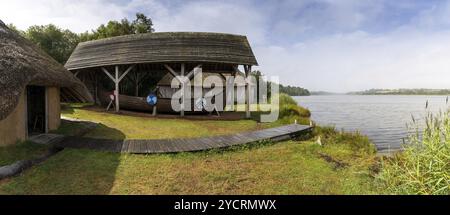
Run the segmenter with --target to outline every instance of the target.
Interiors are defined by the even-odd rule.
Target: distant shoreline
[[[356,91],[344,93],[340,93],[324,91],[311,91],[310,95],[314,96],[331,95],[416,95],[427,96],[425,95],[434,96],[450,96],[450,89],[423,89],[419,88],[421,89],[373,89],[362,91]]]
[[[450,95],[450,90],[448,89],[429,89],[422,88],[418,89],[373,89],[362,91],[350,92],[346,94],[353,95],[437,95],[446,96]]]
[[[337,94],[313,94],[309,95],[293,96],[294,97],[300,97],[317,96],[449,96],[450,98],[450,94],[348,94],[344,93],[340,94],[335,93]]]

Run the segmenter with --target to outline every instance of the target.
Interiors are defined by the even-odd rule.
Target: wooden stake
[[[249,77],[251,70],[251,66],[249,65],[244,65],[245,73],[246,82],[245,87],[246,96],[245,101],[246,118],[250,118],[251,117],[250,112],[250,93],[249,84],[247,78]]]
[[[115,66],[115,95],[116,111],[117,112],[121,111],[120,110],[119,103],[119,81],[120,83],[119,78],[119,66]]]
[[[181,82],[182,92],[182,98],[181,111],[180,113],[183,118],[185,114],[185,112],[184,114],[185,106],[185,83],[183,82]],[[185,70],[185,65],[183,62],[181,65],[181,76],[184,76]]]

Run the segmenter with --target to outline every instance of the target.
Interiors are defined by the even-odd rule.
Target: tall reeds
[[[389,158],[384,158],[382,162],[382,169],[379,175],[383,187],[386,188],[388,193],[403,194],[426,194],[446,195],[450,194],[450,110],[435,115],[428,113],[424,119],[425,126],[422,130],[419,121],[412,117],[412,122],[409,127],[410,133],[404,144],[404,150]]]

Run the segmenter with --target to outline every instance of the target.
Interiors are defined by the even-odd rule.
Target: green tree
[[[29,27],[24,33],[24,36],[36,44],[47,53],[51,56],[57,61],[63,64],[65,63],[78,43],[79,39],[78,35],[74,33],[69,30],[64,30],[52,24],[47,25],[37,25]]]
[[[154,32],[152,20],[143,14],[138,12],[135,19],[131,22],[125,18],[120,21],[109,21],[106,25],[102,24],[96,30],[92,30],[92,33],[87,32],[80,34],[80,41],[86,41],[106,38],[124,35],[145,33],[149,33]]]
[[[7,25],[8,28],[17,33],[23,36],[25,35],[25,32],[17,28],[14,24],[11,23]]]
[[[141,13],[137,13],[136,15],[136,19],[132,22],[133,30],[134,28],[134,33],[138,34],[141,33],[149,33],[154,32],[153,24],[152,19],[147,17],[143,14]]]
[[[88,32],[77,34],[69,30],[64,30],[52,24],[46,25],[35,25],[30,27],[25,31],[18,30],[14,24],[9,24],[8,27],[36,44],[49,55],[62,64],[66,62],[79,42],[87,41],[131,34],[148,33],[154,32],[152,20],[143,14],[138,12],[135,19],[131,22],[125,18],[120,21],[109,21],[106,25],[104,24],[100,25],[96,30],[92,30],[92,32]]]

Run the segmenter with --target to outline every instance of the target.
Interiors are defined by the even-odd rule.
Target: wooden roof
[[[23,91],[26,85],[51,86],[67,87],[78,86],[82,86],[82,83],[61,65],[34,44],[27,40],[8,28],[4,23],[0,21],[0,109],[0,120],[4,119],[14,110]]]
[[[144,63],[194,62],[225,63],[243,65],[257,65],[257,61],[253,53],[246,36],[217,33],[187,32],[165,32],[163,33],[156,33],[136,34],[116,37],[80,43],[74,51],[64,67],[70,70],[105,66]]]

